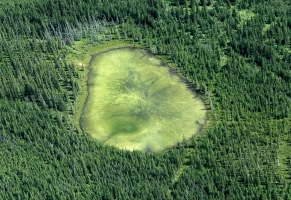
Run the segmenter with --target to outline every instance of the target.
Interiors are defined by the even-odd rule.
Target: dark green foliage
[[[291,9],[289,1],[273,0],[217,0],[194,0],[148,1],[132,0],[125,1],[101,0],[73,1],[55,0],[25,0],[13,2],[6,0],[0,2],[0,164],[0,199],[212,199],[290,199],[290,154],[282,153],[283,149],[290,149],[291,133],[290,107],[291,103],[291,56],[290,51]],[[210,122],[202,135],[192,141],[168,151],[156,153],[129,152],[102,145],[77,130],[71,120],[79,90],[78,79],[81,73],[71,64],[64,61],[67,54],[67,46],[83,38],[88,38],[91,43],[105,42],[114,39],[120,39],[141,44],[153,52],[162,55],[173,63],[177,71],[185,77],[205,101],[209,108]],[[175,175],[182,164],[185,169],[179,178]],[[250,18],[243,18],[244,9],[253,14]]]

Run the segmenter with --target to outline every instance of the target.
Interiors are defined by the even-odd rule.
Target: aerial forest
[[[0,199],[77,199],[123,199],[251,199],[256,200],[273,199],[291,199],[291,0],[285,0],[69,0],[0,0]],[[200,132],[189,139],[178,141],[173,147],[157,151],[127,150],[103,143],[91,137],[76,119],[81,107],[81,100],[86,92],[88,70],[85,65],[79,65],[71,59],[83,55],[78,46],[83,45],[90,47],[109,46],[118,42],[136,47],[142,48],[170,64],[172,68],[203,101],[207,111],[207,120]]]

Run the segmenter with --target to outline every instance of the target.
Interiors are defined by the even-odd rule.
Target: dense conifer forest
[[[17,1],[1,0],[0,5],[0,182],[0,199],[261,199],[291,199],[291,64],[291,0],[106,0],[23,0]],[[134,43],[147,49],[169,61],[181,75],[185,77],[204,100],[209,110],[209,122],[201,133],[190,141],[185,141],[170,149],[159,152],[126,151],[102,144],[94,140],[73,123],[73,118],[76,111],[76,103],[82,90],[81,80],[85,73],[66,58],[74,44],[86,39],[90,44],[96,45],[118,40]]]

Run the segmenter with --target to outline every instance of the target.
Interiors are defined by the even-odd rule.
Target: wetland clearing
[[[156,151],[165,149],[175,145],[185,139],[189,139],[201,130],[207,119],[205,106],[202,100],[192,91],[181,77],[163,61],[147,51],[139,48],[124,47],[110,50],[94,55],[90,62],[88,78],[87,84],[88,94],[80,120],[80,123],[85,131],[98,141],[124,149],[131,150]]]

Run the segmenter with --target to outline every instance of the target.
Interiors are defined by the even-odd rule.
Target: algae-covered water
[[[90,70],[88,80],[88,95],[80,121],[85,131],[98,140],[117,147],[132,150],[158,151],[175,145],[180,141],[191,137],[201,129],[206,120],[206,110],[204,104],[187,86],[180,77],[171,71],[167,64],[145,50],[137,48],[120,48],[111,50],[95,55],[90,62]]]

